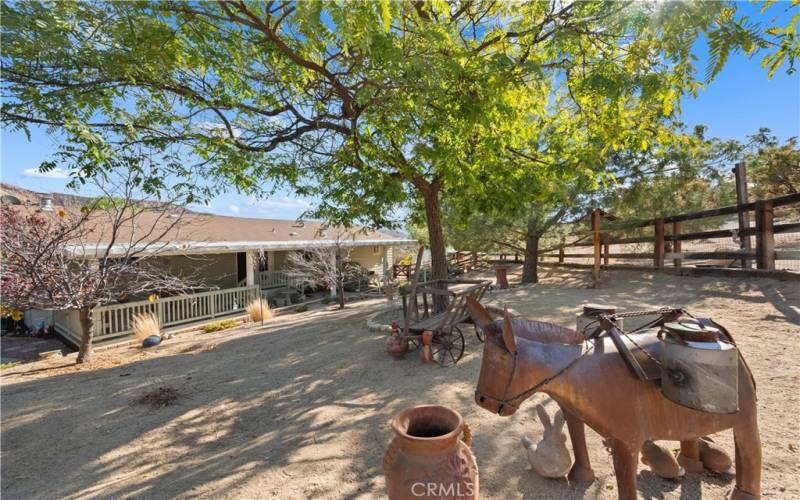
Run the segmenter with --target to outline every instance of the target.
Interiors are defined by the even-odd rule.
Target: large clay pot
[[[451,499],[478,499],[479,482],[477,464],[471,450],[471,431],[458,412],[446,407],[437,405],[424,405],[406,409],[397,414],[391,423],[395,436],[385,454],[383,463],[388,497],[392,499],[444,498]]]

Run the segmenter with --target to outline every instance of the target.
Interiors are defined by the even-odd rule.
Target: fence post
[[[735,174],[737,205],[741,205],[748,202],[748,194],[745,163],[737,163],[731,171]],[[750,225],[749,211],[741,210],[738,213],[738,227],[740,242],[740,249],[748,252],[752,250],[750,236],[744,234]],[[741,259],[741,264],[743,268],[748,269],[752,266],[750,259]]]
[[[564,248],[562,245],[560,248],[559,246],[558,257],[558,263],[563,265],[565,256]]]
[[[682,221],[674,221],[672,227],[672,232],[673,236],[679,236],[682,232]],[[682,252],[682,241],[677,239],[673,240],[673,252],[678,254]],[[682,258],[674,258],[673,263],[674,267],[678,268],[682,267]]]
[[[163,307],[163,303],[158,299],[156,299],[156,314],[160,325],[164,326],[163,325],[165,321],[164,322]]]
[[[654,231],[655,235],[654,248],[654,266],[657,268],[664,268],[665,246],[665,229],[664,224],[665,222],[663,218],[659,218],[654,220]]]
[[[94,331],[92,333],[95,338],[100,336],[102,333],[102,329],[103,329],[101,313],[97,309],[92,309],[90,313],[93,317],[93,323],[92,323]]]
[[[756,260],[758,269],[775,270],[774,234],[773,227],[773,205],[771,200],[761,200],[756,203],[755,212],[757,234],[756,241]]]
[[[209,302],[210,319],[211,318],[215,318],[216,310],[216,294],[213,293],[215,292],[210,292],[208,296]]]
[[[608,235],[602,235],[603,251],[603,265],[606,267],[610,265],[610,259],[609,255],[610,251],[610,246],[609,239]]]
[[[601,217],[601,212],[599,209],[595,209],[591,214],[591,227],[593,234],[594,261],[592,279],[593,277],[593,287],[597,287],[599,283],[601,259],[601,235],[600,231]]]

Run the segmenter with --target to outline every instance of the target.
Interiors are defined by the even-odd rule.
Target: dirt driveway
[[[526,464],[520,438],[524,433],[537,440],[542,426],[533,419],[533,402],[547,399],[539,394],[514,416],[502,419],[475,406],[472,395],[480,363],[481,345],[470,335],[464,359],[455,367],[422,366],[413,355],[396,362],[383,353],[383,336],[365,329],[365,318],[383,306],[378,300],[349,306],[345,311],[323,310],[278,318],[267,326],[176,337],[147,353],[134,348],[100,353],[94,366],[76,369],[61,362],[38,362],[2,372],[2,495],[4,499],[53,498],[370,498],[383,496],[382,455],[391,437],[389,421],[398,410],[415,404],[440,402],[458,409],[472,426],[480,475],[480,488],[483,498],[617,498],[610,458],[597,435],[589,431],[588,440],[597,480],[586,488],[536,476]],[[545,270],[543,283],[492,296],[526,315],[570,326],[581,302],[613,302],[623,309],[683,304],[697,314],[712,316],[727,326],[739,342],[755,374],[759,391],[760,422],[764,451],[763,492],[765,498],[800,498],[798,479],[798,414],[800,410],[800,283],[764,279],[744,281],[720,278],[694,278],[626,271],[608,272],[608,289],[588,290],[586,271]],[[725,499],[733,485],[731,476],[691,475],[679,482],[659,479],[642,466],[639,479],[641,497]],[[137,402],[146,392],[159,387],[172,387],[180,393],[173,406],[153,407]],[[716,437],[732,451],[730,431]]]

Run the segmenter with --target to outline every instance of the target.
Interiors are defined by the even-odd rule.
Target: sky
[[[784,66],[770,79],[761,67],[759,55],[748,59],[740,53],[731,56],[721,73],[695,98],[683,98],[681,109],[683,122],[690,128],[701,123],[708,127],[706,137],[744,140],[762,127],[770,128],[781,141],[800,134],[800,69],[792,75],[787,75]],[[3,181],[37,191],[50,192],[65,192],[69,173],[61,169],[43,174],[37,170],[41,163],[52,158],[59,144],[58,138],[47,134],[43,129],[33,129],[30,142],[23,132],[3,131],[0,137],[0,177]],[[218,196],[207,206],[191,208],[223,215],[287,219],[296,219],[311,206],[312,200],[299,198],[288,192],[278,192],[269,198],[258,200],[233,192]],[[696,53],[699,58],[697,69],[704,74],[707,58],[705,44],[699,44]],[[788,22],[788,16],[779,2],[769,13]],[[757,6],[743,3],[740,8],[757,17]]]

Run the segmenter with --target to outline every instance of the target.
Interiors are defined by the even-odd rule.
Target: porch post
[[[250,287],[255,285],[255,264],[257,259],[253,252],[246,252],[246,286]]]

